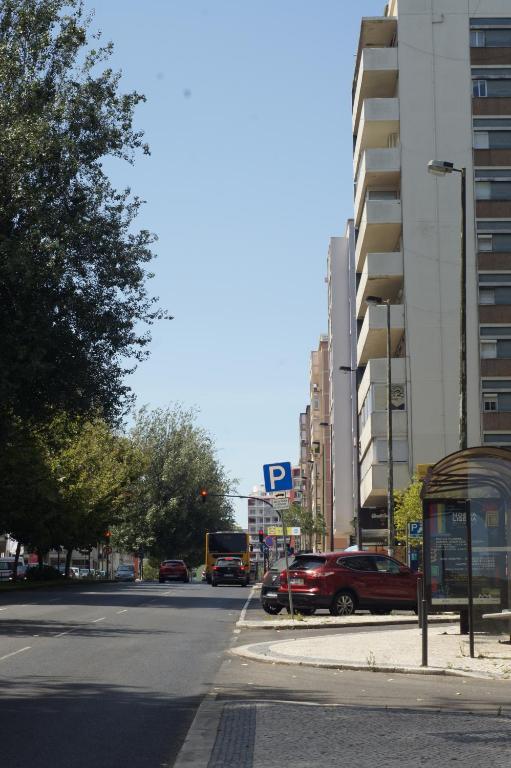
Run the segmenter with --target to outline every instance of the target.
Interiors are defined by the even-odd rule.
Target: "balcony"
[[[393,252],[400,249],[401,223],[402,217],[400,200],[366,200],[360,222],[355,250],[356,268],[359,273],[363,270],[366,256],[369,252]]]
[[[365,99],[376,97],[381,97],[385,98],[394,97],[396,89],[398,70],[398,63],[397,48],[375,48],[371,47],[362,49],[360,56],[356,83],[354,88],[353,101],[353,133],[356,134],[362,105]]]
[[[373,384],[386,384],[387,376],[386,359],[376,358],[368,361],[361,381],[358,388],[358,411],[360,412],[370,386]],[[397,384],[405,384],[406,380],[406,375],[405,358],[393,358],[391,361],[391,367],[392,381]]]
[[[356,176],[360,158],[365,149],[391,147],[397,143],[399,134],[399,98],[370,98],[364,100],[361,108],[354,154],[354,167]]]
[[[387,411],[373,411],[367,419],[359,439],[360,455],[364,455],[369,445],[374,439],[381,438],[386,438],[387,432]],[[406,438],[407,434],[407,411],[402,411],[394,410],[392,413],[393,438]]]
[[[360,502],[361,506],[385,506],[387,497],[387,488],[388,472],[386,463],[375,463],[370,465],[365,474],[361,479],[360,492]],[[393,466],[394,489],[405,489],[410,483],[410,476],[407,462],[395,462]]]
[[[361,218],[367,191],[371,190],[376,197],[378,191],[399,190],[400,184],[401,161],[399,148],[387,148],[383,149],[369,149],[363,152],[357,176],[355,194],[355,225],[358,226]]]
[[[387,335],[386,320],[387,310],[385,306],[368,306],[359,336],[357,346],[357,366],[364,365],[372,358],[385,358],[387,353]],[[392,357],[402,338],[404,331],[404,305],[392,305],[390,309],[391,329],[391,351]]]
[[[403,254],[399,252],[386,252],[382,253],[367,253],[357,292],[356,303],[357,318],[362,318],[366,311],[365,299],[368,295],[379,296],[388,299],[395,300],[403,284]]]

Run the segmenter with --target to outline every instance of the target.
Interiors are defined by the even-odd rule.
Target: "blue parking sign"
[[[409,528],[409,537],[418,537],[422,536],[423,532],[423,527],[422,522],[411,522],[408,524]]]
[[[263,466],[263,470],[265,487],[266,492],[270,492],[291,490],[293,486],[292,471],[290,462],[280,462],[278,463],[268,464]]]

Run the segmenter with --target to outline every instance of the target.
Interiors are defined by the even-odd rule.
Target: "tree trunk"
[[[15,553],[14,570],[12,579],[14,583],[15,582],[17,581],[17,572],[20,553],[21,547],[21,543],[17,542],[16,552]]]
[[[65,572],[65,577],[69,579],[69,575],[72,557],[73,549],[71,548],[72,549],[67,549],[66,553]]]

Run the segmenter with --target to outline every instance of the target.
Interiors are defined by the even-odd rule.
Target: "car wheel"
[[[332,603],[329,609],[331,615],[336,616],[349,616],[354,614],[356,609],[356,599],[353,593],[347,590],[342,590],[335,595]]]
[[[270,604],[266,603],[262,603],[262,607],[265,612],[271,615],[276,615],[280,613],[283,607],[284,606]]]

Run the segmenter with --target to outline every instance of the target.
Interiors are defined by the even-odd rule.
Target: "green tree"
[[[229,479],[217,457],[212,437],[196,424],[196,411],[177,407],[150,411],[144,409],[138,413],[131,437],[137,449],[141,451],[145,459],[144,473],[136,485],[126,517],[114,530],[114,542],[126,549],[137,548],[142,545],[149,555],[159,557],[184,557],[193,565],[203,562],[205,531],[210,530],[231,530],[234,526],[233,512],[230,500],[222,498],[222,494],[233,492],[233,481]],[[206,503],[202,502],[198,492],[205,487],[209,493]]]
[[[52,422],[46,447],[48,460],[52,475],[59,488],[59,505],[62,513],[59,519],[60,525],[54,533],[54,541],[67,550],[66,570],[69,568],[73,549],[85,549],[95,546],[104,531],[123,518],[136,482],[144,470],[144,457],[128,438],[115,434],[103,419],[97,418],[89,420],[61,415]]]
[[[302,547],[311,549],[317,537],[322,537],[325,523],[322,515],[314,516],[312,512],[298,504],[292,504],[287,511],[284,512],[284,519],[287,526],[299,526],[301,530]]]
[[[52,418],[56,411],[79,412],[99,411],[110,417],[117,417],[130,400],[125,378],[129,362],[143,359],[149,338],[145,327],[163,315],[146,289],[153,236],[145,230],[137,231],[132,227],[142,202],[127,189],[118,192],[109,181],[103,165],[107,157],[133,163],[137,151],[148,152],[141,133],[133,128],[134,109],[145,98],[137,93],[120,92],[120,75],[107,66],[113,46],[99,44],[99,35],[91,36],[81,0],[0,0],[0,247],[0,335],[2,339],[2,364],[0,368],[0,403],[4,413],[34,419]],[[0,445],[5,441],[7,426],[0,424]]]
[[[422,481],[414,476],[410,485],[404,491],[394,491],[394,498],[395,503],[394,512],[394,522],[397,540],[404,542],[406,539],[406,533],[408,522],[418,522],[422,520],[422,501],[420,496],[422,488]]]

